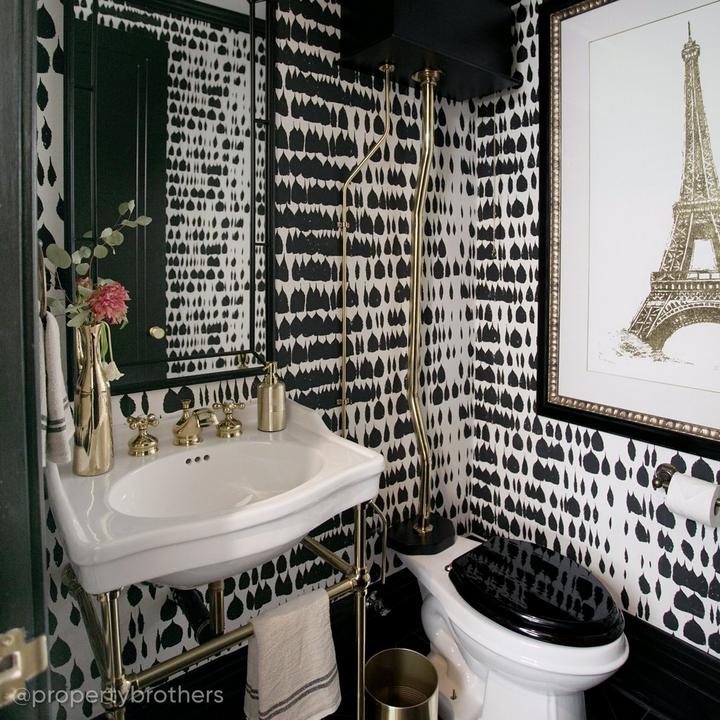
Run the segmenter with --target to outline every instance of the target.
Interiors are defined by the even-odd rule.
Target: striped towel
[[[320,720],[332,714],[339,706],[341,698],[335,652],[330,625],[328,594],[323,589],[301,596],[279,607],[264,612],[253,621],[254,636],[249,640],[247,681],[244,708],[248,720]]]
[[[49,311],[45,318],[45,326],[40,328],[39,365],[39,382],[46,392],[40,392],[41,408],[41,442],[43,467],[49,461],[58,464],[68,463],[72,458],[71,440],[74,434],[74,423],[65,387],[65,378],[62,368],[60,336],[58,325],[54,316]]]

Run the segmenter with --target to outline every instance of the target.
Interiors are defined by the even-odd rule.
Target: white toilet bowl
[[[502,625],[476,610],[462,598],[452,582],[447,568],[455,560],[481,543],[465,538],[458,538],[452,547],[438,555],[418,556],[400,556],[419,581],[424,600],[421,619],[431,645],[430,658],[437,668],[440,679],[440,715],[443,720],[585,720],[584,691],[608,678],[623,664],[628,655],[628,646],[624,633],[606,643],[583,647],[537,639]],[[558,602],[567,603],[575,599],[566,594]],[[575,565],[567,558],[566,564]]]

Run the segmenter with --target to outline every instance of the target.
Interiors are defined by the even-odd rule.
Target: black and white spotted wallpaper
[[[476,382],[474,471],[469,501],[471,527],[483,531],[494,530],[555,548],[572,556],[603,579],[627,611],[720,658],[720,531],[672,515],[663,504],[664,493],[652,490],[650,482],[655,465],[665,461],[706,480],[720,482],[720,463],[541,417],[535,414],[536,380],[538,217],[538,70],[537,1],[525,0],[513,6],[515,15],[515,59],[522,86],[481,102],[478,113],[480,171],[477,185],[481,202],[489,207],[478,225],[477,258],[477,343],[474,369]]]
[[[720,479],[719,464],[538,417],[534,412],[537,263],[537,68],[536,3],[525,1],[514,6],[517,19],[515,56],[522,87],[479,102],[438,104],[437,142],[428,205],[424,293],[422,385],[435,466],[433,496],[436,507],[454,520],[459,531],[492,531],[536,541],[570,554],[602,578],[628,611],[712,653],[720,656],[720,555],[717,532],[671,516],[648,484],[655,463],[670,460],[702,477]],[[277,60],[275,293],[278,359],[292,397],[318,410],[331,427],[338,428],[339,334],[339,241],[336,225],[340,183],[380,130],[381,83],[337,68],[339,5],[328,0],[278,0]],[[392,132],[380,162],[369,165],[352,189],[350,284],[350,432],[360,443],[381,451],[388,461],[378,502],[394,521],[408,515],[418,496],[414,441],[405,399],[410,204],[419,151],[419,103],[416,91],[392,86]],[[62,238],[62,8],[59,0],[38,0],[40,19],[38,97],[40,235]],[[194,644],[165,587],[130,587],[123,597],[124,658],[130,670],[145,666]],[[58,579],[66,556],[49,512],[47,542],[53,683],[60,687],[97,687],[98,679],[78,613]],[[262,607],[330,579],[331,571],[302,548],[295,548],[271,563],[225,582],[228,626],[246,622]],[[138,409],[174,414],[185,396],[203,405],[224,397],[246,398],[253,391],[248,380],[120,397],[115,419]],[[352,528],[350,515],[330,519],[316,533],[333,549],[349,554]],[[58,718],[91,716],[100,709],[58,707]],[[371,531],[368,550],[376,572],[380,540]]]

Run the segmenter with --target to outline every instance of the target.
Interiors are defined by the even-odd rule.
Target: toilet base
[[[496,671],[487,669],[479,674],[470,668],[462,655],[458,645],[434,598],[428,597],[422,607],[423,624],[431,645],[431,652],[428,656],[438,672],[439,682],[439,711],[442,720],[522,720],[529,718],[535,720],[586,720],[584,697],[584,692],[555,693],[537,683],[524,683],[521,678],[511,678]]]
[[[463,685],[453,680],[444,657],[432,651],[428,656],[438,672],[439,680],[439,711],[441,720],[523,720],[528,717],[537,720],[586,720],[584,693],[579,693],[568,695],[551,695],[528,691],[500,676],[490,675],[484,684],[477,677],[475,683]],[[482,695],[483,686],[487,691]]]

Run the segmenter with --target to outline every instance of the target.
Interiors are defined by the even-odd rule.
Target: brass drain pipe
[[[407,400],[420,456],[420,476],[421,480],[420,511],[414,529],[421,534],[429,533],[433,528],[429,521],[431,489],[430,485],[431,459],[429,443],[419,399],[420,350],[421,342],[421,290],[425,207],[429,174],[434,147],[435,116],[434,111],[435,88],[441,72],[426,68],[412,77],[420,83],[422,99],[422,147],[418,178],[414,194],[411,222],[410,324],[408,346]]]
[[[341,436],[346,439],[348,430],[347,415],[347,344],[348,340],[347,323],[347,282],[348,232],[349,224],[347,219],[348,207],[347,195],[350,184],[372,157],[384,145],[389,133],[389,122],[390,102],[389,97],[390,75],[394,68],[392,64],[382,64],[379,69],[384,73],[384,125],[383,132],[376,142],[354,169],[342,185],[341,194],[341,216],[337,226],[341,231],[341,334],[341,373],[340,388],[341,396],[338,402],[341,409]]]

